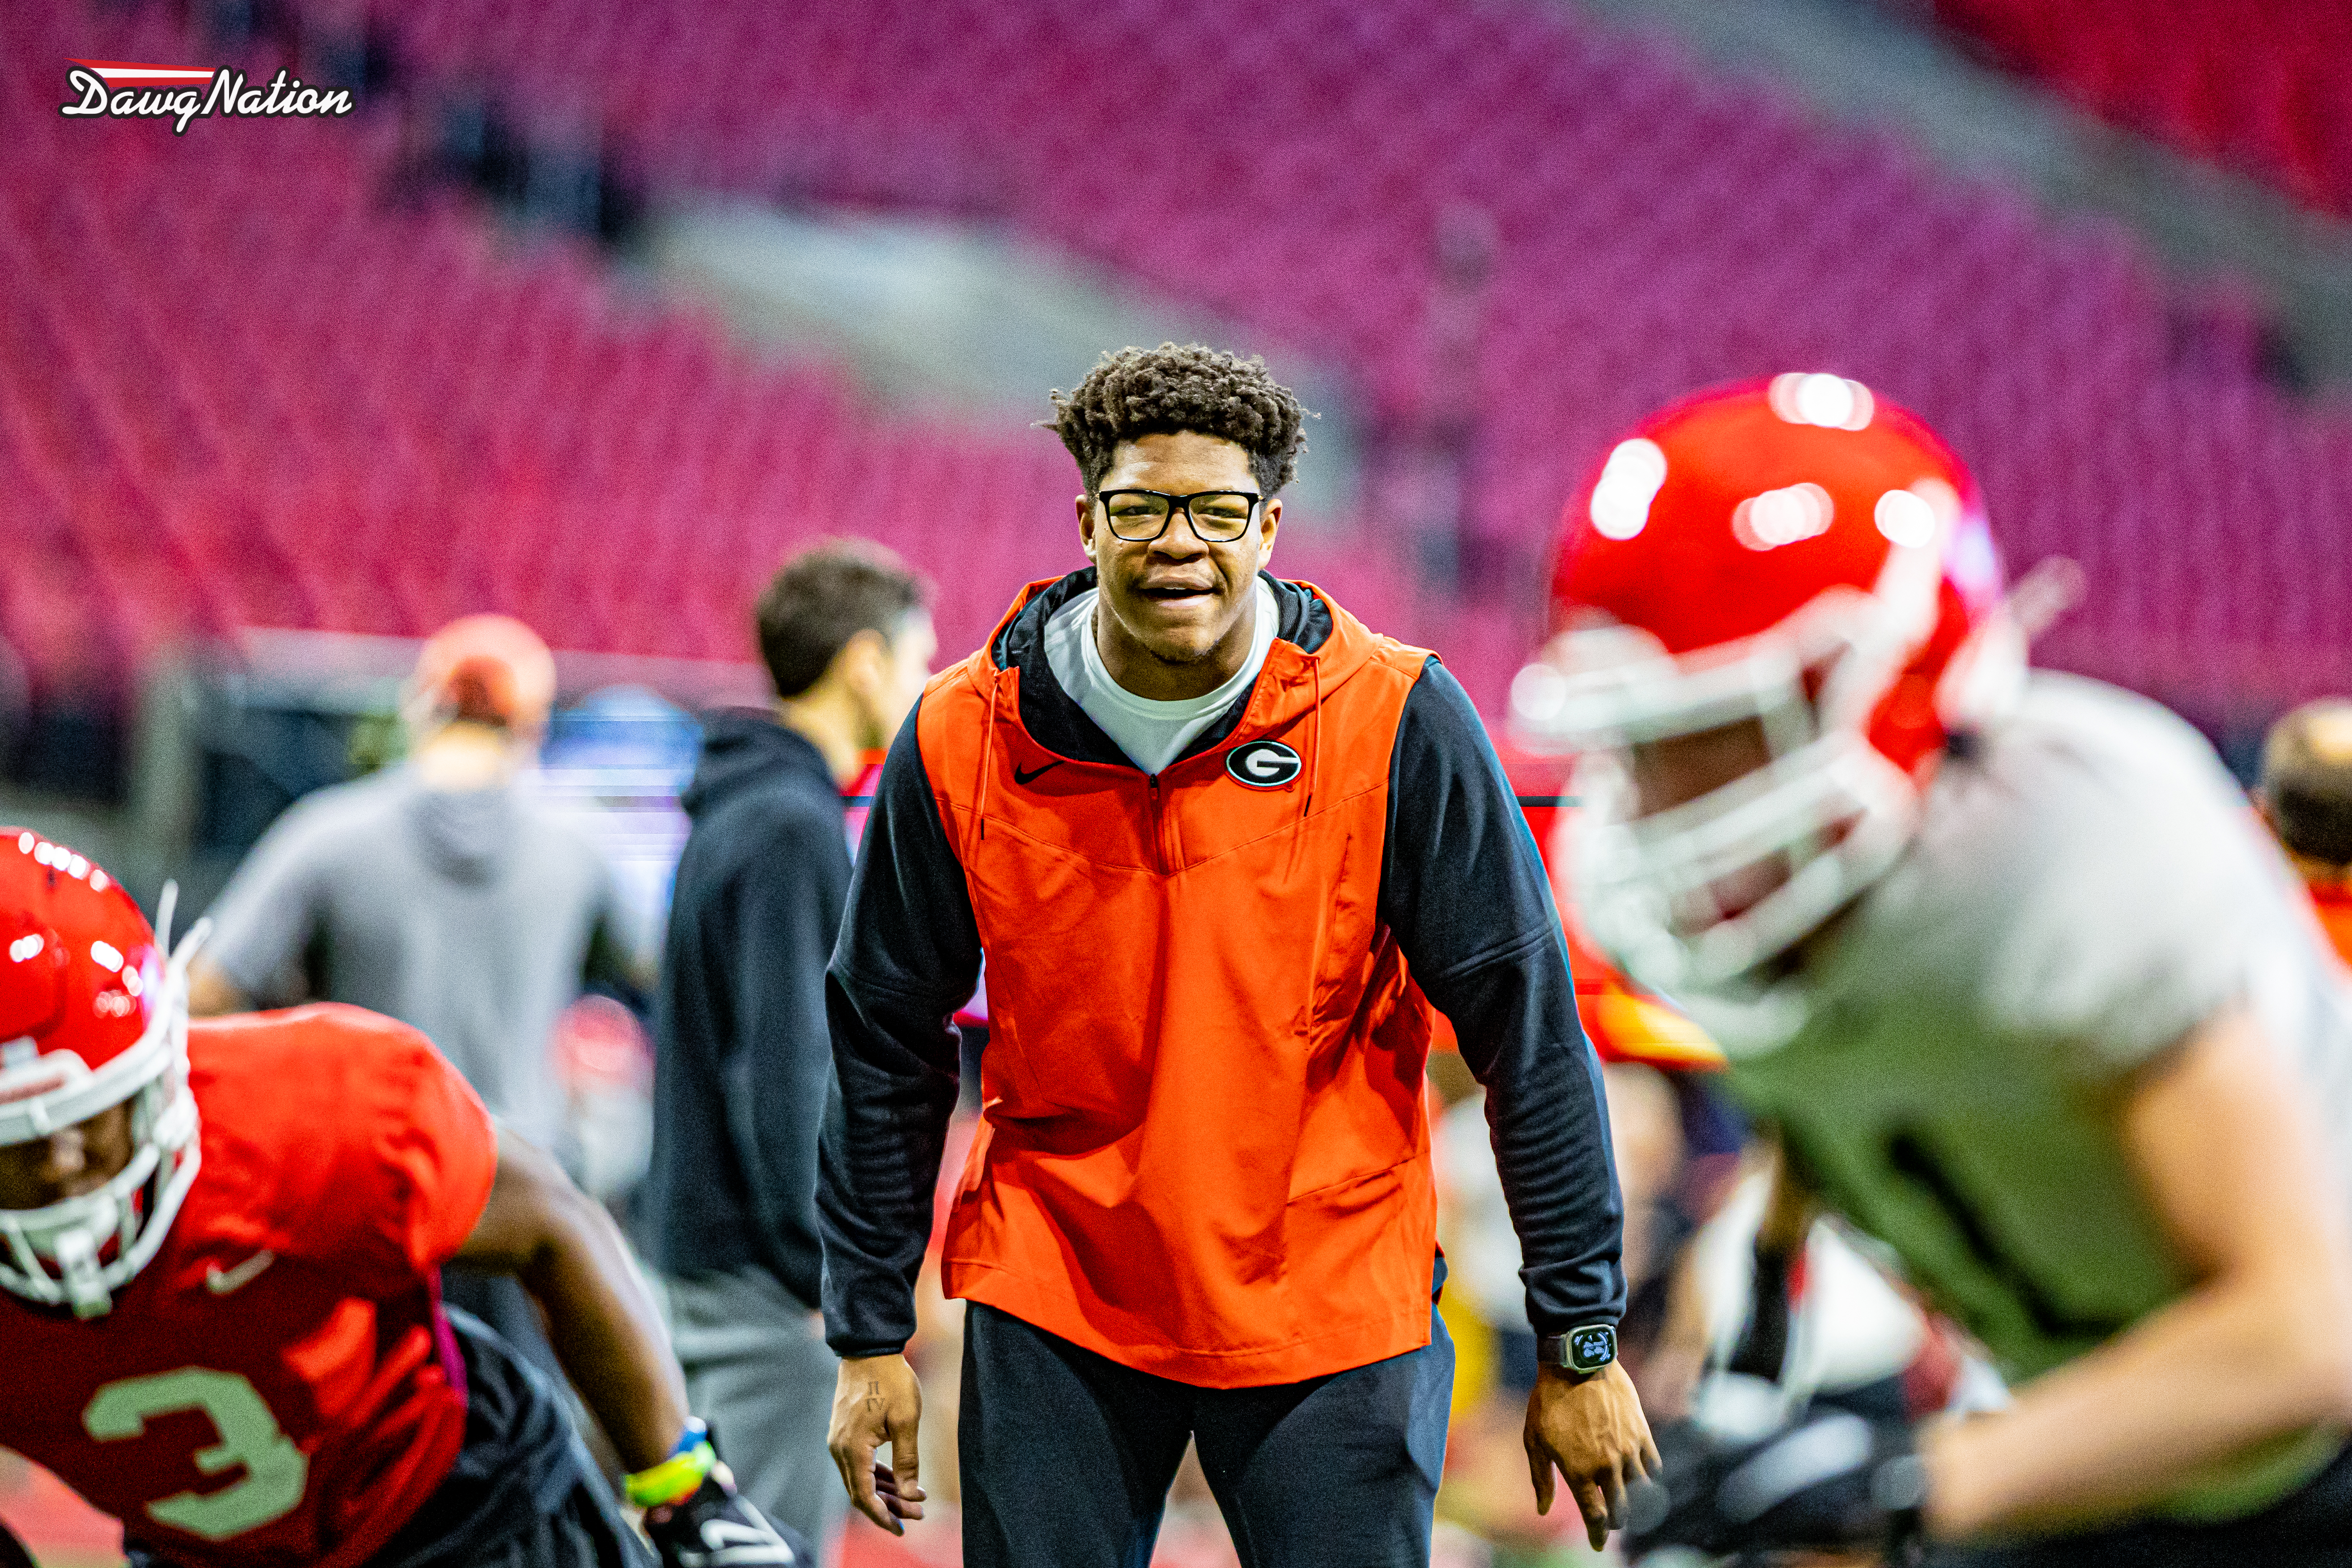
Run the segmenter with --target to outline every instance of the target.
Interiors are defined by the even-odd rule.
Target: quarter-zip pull
[[[1166,848],[1160,780],[1159,773],[1148,774],[1148,780],[1155,866],[1163,875],[1168,869],[1168,858]]]

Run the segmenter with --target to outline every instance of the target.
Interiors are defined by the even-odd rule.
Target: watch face
[[[1593,1325],[1573,1330],[1568,1336],[1569,1363],[1571,1369],[1580,1373],[1594,1372],[1616,1359],[1616,1335],[1614,1328],[1607,1325]]]

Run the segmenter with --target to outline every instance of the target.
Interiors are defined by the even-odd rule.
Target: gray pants
[[[709,1426],[742,1493],[772,1520],[799,1531],[829,1564],[838,1552],[836,1536],[847,1508],[846,1494],[827,1449],[826,1437],[839,1362],[824,1342],[821,1317],[794,1300],[772,1276],[757,1269],[732,1274],[665,1279],[675,1350],[684,1373],[689,1406]]]

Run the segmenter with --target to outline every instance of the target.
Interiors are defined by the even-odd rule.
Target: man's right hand
[[[839,1372],[828,1439],[829,1448],[854,1505],[876,1523],[896,1534],[904,1534],[904,1520],[922,1518],[925,1495],[919,1482],[918,1436],[921,1412],[921,1393],[916,1373],[903,1354],[844,1359]],[[894,1465],[887,1468],[875,1464],[874,1454],[885,1441],[890,1445]]]

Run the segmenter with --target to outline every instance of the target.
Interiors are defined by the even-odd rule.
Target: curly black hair
[[[1089,494],[1110,468],[1118,444],[1149,435],[1186,431],[1232,440],[1248,452],[1254,475],[1263,494],[1271,497],[1296,477],[1297,458],[1306,447],[1302,424],[1311,416],[1290,389],[1275,382],[1261,356],[1242,357],[1202,345],[1164,342],[1156,349],[1129,348],[1106,353],[1073,393],[1052,392],[1056,417],[1044,426],[1055,431],[1076,460]]]

